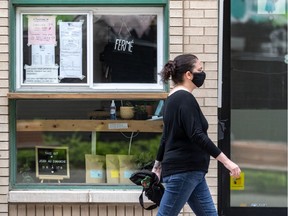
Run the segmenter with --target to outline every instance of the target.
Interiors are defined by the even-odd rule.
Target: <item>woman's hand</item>
[[[220,154],[216,159],[222,163],[230,172],[230,176],[231,176],[235,178],[239,178],[240,176],[241,170],[238,165],[229,159],[227,157],[224,153],[220,153]]]
[[[226,164],[223,165],[230,171],[230,176],[234,177],[235,178],[241,177],[240,176],[241,170],[238,165],[233,162],[231,160]]]
[[[161,162],[160,162],[156,160],[155,159],[154,167],[153,165],[152,172],[154,172],[156,174],[160,182],[161,177],[162,167],[161,166]]]

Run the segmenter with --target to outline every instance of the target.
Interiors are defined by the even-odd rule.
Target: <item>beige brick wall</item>
[[[9,151],[8,136],[9,132],[8,128],[8,103],[7,94],[9,86],[8,76],[9,72],[8,57],[8,12],[8,0],[0,0],[0,216],[8,215],[8,206],[7,202],[8,198],[9,174]]]
[[[196,55],[202,61],[207,77],[203,87],[194,91],[193,93],[196,97],[209,123],[209,136],[216,144],[217,140],[217,65],[218,33],[218,0],[171,0],[170,3],[170,59],[172,59],[176,56],[183,53],[191,53]],[[217,204],[217,162],[213,159],[211,162],[209,173],[207,175],[207,179],[215,204]],[[181,215],[188,215],[191,211],[189,206],[185,206]]]
[[[176,55],[184,53],[192,53],[198,56],[203,63],[204,69],[207,74],[207,78],[203,89],[197,89],[194,93],[208,120],[210,125],[209,130],[209,136],[213,141],[217,142],[217,47],[218,25],[218,0],[170,0],[170,33],[169,40],[170,58],[173,59]],[[6,96],[8,91],[8,77],[9,73],[8,54],[8,0],[0,0],[0,216],[8,215],[8,206],[7,202],[9,171],[9,149],[8,140],[9,136],[8,125],[8,101]],[[217,162],[212,159],[207,179],[215,204],[217,204]],[[185,206],[181,214],[183,216],[195,215],[190,210],[189,206]],[[11,210],[17,208],[16,206],[10,206]],[[141,209],[137,209],[147,216],[148,212],[143,213]],[[36,210],[35,205],[32,209]],[[148,215],[154,215],[154,212]],[[19,204],[18,209],[21,209]]]

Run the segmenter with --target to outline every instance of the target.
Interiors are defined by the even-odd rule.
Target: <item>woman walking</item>
[[[207,135],[208,123],[201,110],[198,103],[192,93],[193,90],[202,86],[206,77],[202,67],[201,62],[195,55],[189,54],[178,55],[173,61],[168,61],[161,72],[162,79],[165,83],[171,78],[175,85],[169,94],[165,102],[163,117],[164,124],[162,136],[154,166],[152,171],[156,173],[160,180],[161,174],[165,185],[165,191],[160,204],[157,216],[177,216],[187,201],[193,212],[198,216],[216,216],[217,212],[215,207],[208,187],[206,183],[205,176],[208,170],[211,155],[219,161],[230,171],[230,175],[236,178],[240,176],[241,171],[237,164],[228,159]]]

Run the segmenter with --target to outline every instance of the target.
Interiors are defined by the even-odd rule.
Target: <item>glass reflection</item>
[[[281,1],[257,0],[251,1],[233,0],[231,6],[231,103],[231,156],[233,160],[239,164],[245,175],[245,185],[243,190],[235,190],[231,189],[231,206],[256,207],[287,207],[287,63],[284,58],[287,54],[287,1]]]
[[[157,83],[157,15],[103,15],[99,17],[94,15],[94,56],[96,56],[95,63],[94,83]],[[100,74],[99,71],[103,71]]]

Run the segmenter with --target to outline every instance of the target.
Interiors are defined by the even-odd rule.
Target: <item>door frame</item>
[[[231,85],[231,57],[230,52],[231,48],[230,44],[231,40],[230,28],[231,24],[231,0],[218,0],[219,10],[219,47],[219,52],[219,81],[218,83],[219,93],[218,97],[222,97],[218,101],[218,116],[219,122],[218,127],[218,146],[229,158],[231,151],[230,135],[231,129],[230,125],[231,119],[231,107],[230,103],[231,91],[230,93]],[[219,216],[253,216],[257,215],[266,216],[287,216],[287,207],[230,207],[230,178],[229,173],[225,167],[222,164],[218,163],[218,212]],[[224,124],[224,130],[222,129]],[[222,124],[222,127],[219,127]]]

